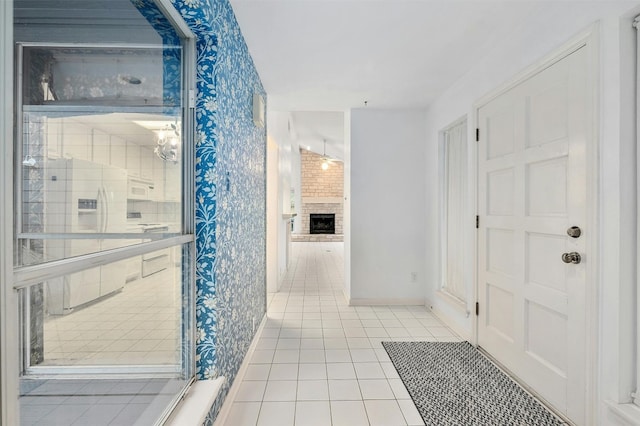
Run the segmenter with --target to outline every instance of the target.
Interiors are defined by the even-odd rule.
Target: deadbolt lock
[[[564,253],[562,256],[562,261],[565,263],[570,264],[568,263],[575,264],[579,264],[581,261],[581,257],[579,253],[575,252],[571,252],[569,253]]]
[[[580,237],[581,233],[581,229],[580,228],[576,226],[573,226],[567,229],[567,233],[570,237],[575,238],[576,238]]]

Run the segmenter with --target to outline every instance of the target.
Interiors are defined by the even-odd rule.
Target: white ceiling
[[[468,70],[475,60],[483,56],[498,43],[523,26],[551,30],[546,24],[550,15],[572,20],[583,15],[586,5],[600,4],[603,10],[619,1],[615,0],[588,2],[573,0],[501,0],[231,0],[232,6],[268,94],[269,109],[281,111],[338,111],[361,106],[368,99],[370,107],[399,108],[425,107]]]
[[[526,30],[554,31],[561,26],[582,26],[597,19],[608,8],[619,8],[622,2],[630,8],[639,2],[613,0],[597,1],[564,0],[264,0],[231,0],[234,11],[268,95],[268,109],[275,111],[341,111],[364,106],[365,100],[371,108],[425,108],[469,70],[472,65],[515,32]],[[315,120],[308,112],[293,120],[297,129],[310,126]],[[309,133],[324,133],[330,130],[320,127]]]
[[[343,159],[344,121],[344,114],[341,112],[332,112],[320,111],[310,112],[296,111],[291,113],[291,120],[293,127],[293,135],[301,148],[310,150],[319,154],[325,154],[332,158]]]

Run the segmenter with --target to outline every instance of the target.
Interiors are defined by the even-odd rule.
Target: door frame
[[[18,418],[17,400],[18,396],[18,383],[19,357],[17,325],[18,321],[17,297],[12,285],[13,275],[13,140],[13,86],[14,64],[13,35],[13,0],[0,1],[0,19],[2,35],[0,49],[0,69],[6,77],[2,82],[3,92],[8,95],[0,98],[0,144],[5,155],[0,159],[2,165],[0,175],[0,197],[3,201],[0,223],[0,408],[0,424],[17,424]]]
[[[590,136],[586,146],[587,209],[586,224],[591,231],[587,249],[588,255],[582,258],[586,260],[585,323],[585,348],[586,352],[585,369],[585,416],[588,424],[593,424],[596,419],[597,397],[596,387],[598,374],[597,366],[599,313],[597,296],[600,290],[600,268],[599,243],[600,239],[599,204],[601,187],[599,183],[600,169],[599,159],[602,148],[600,134],[600,55],[599,40],[600,36],[599,23],[594,23],[560,47],[527,68],[503,84],[479,99],[473,105],[473,120],[469,130],[478,129],[480,108],[496,98],[522,83],[581,48],[586,48],[588,65],[587,76],[589,94],[587,92],[589,117],[587,121],[592,127],[586,132]],[[479,287],[478,272],[480,248],[478,242],[478,234],[476,229],[475,238],[475,251],[473,276],[474,282],[472,300],[479,303]],[[475,157],[475,184],[469,189],[474,191],[475,207],[476,215],[479,211],[478,188],[479,180],[478,171],[479,158],[477,145],[468,154]],[[472,317],[472,344],[477,347],[479,327],[478,314]],[[531,391],[525,382],[520,384]]]

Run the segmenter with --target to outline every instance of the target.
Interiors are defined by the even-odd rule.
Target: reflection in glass
[[[175,46],[154,47],[140,46],[123,47],[107,46],[26,46],[23,51],[23,74],[22,101],[24,105],[31,105],[114,106],[112,105],[145,107],[152,106],[178,106],[180,101],[180,82],[179,75],[170,75],[179,72],[181,50],[179,44]]]
[[[187,302],[191,297],[191,244],[186,244],[119,261],[105,266],[122,269],[138,268],[139,278],[128,283],[122,288],[61,314],[49,312],[52,295],[51,281],[19,290],[25,302],[22,317],[26,334],[24,353],[28,355],[26,370],[20,385],[20,410],[23,424],[54,425],[71,414],[80,424],[96,424],[111,415],[116,424],[154,424],[192,377],[191,351],[184,351],[184,347],[190,347],[190,316]],[[98,285],[109,284],[109,276],[103,276]],[[75,411],[80,405],[83,412]]]
[[[119,113],[74,115],[68,112],[28,112],[23,115],[23,151],[30,162],[23,162],[21,232],[18,236],[21,248],[17,264],[21,266],[97,252],[160,238],[160,234],[178,234],[181,230],[181,167],[179,155],[180,140],[174,137],[168,143],[165,128],[180,127],[180,117],[163,114],[133,113]],[[175,145],[176,155],[171,162],[159,157],[155,151],[159,141]],[[101,234],[98,238],[92,238],[85,234]]]
[[[14,265],[19,268],[36,264],[50,278],[58,266],[65,265],[64,274],[37,284],[19,282],[23,366],[20,378],[20,425],[87,424],[155,424],[163,418],[193,377],[193,344],[192,243],[133,257],[85,270],[86,262],[48,263],[90,254],[100,262],[115,249],[126,252],[133,245],[140,254],[148,242],[182,234],[182,143],[189,129],[183,129],[183,34],[178,34],[153,0],[112,0],[79,7],[77,2],[56,1],[14,1],[14,39],[16,43],[16,184],[15,224],[16,240]],[[168,128],[179,129],[174,139],[167,140],[162,132]],[[81,11],[82,19],[69,19]]]
[[[173,371],[180,371],[181,356],[182,280],[181,247],[174,247],[135,257],[49,281],[44,286],[44,315],[43,334],[39,340],[32,337],[32,341],[41,340],[42,355],[32,359],[32,366],[144,365],[173,366]],[[116,271],[136,268],[144,276],[125,285],[124,281],[118,286],[113,285],[113,275]],[[89,301],[82,304],[81,297]],[[32,326],[30,330],[38,330]]]

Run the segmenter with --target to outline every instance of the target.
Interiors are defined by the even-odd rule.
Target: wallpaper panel
[[[197,36],[196,167],[196,209],[197,369],[198,379],[209,379],[224,375],[227,379],[227,384],[213,406],[205,424],[212,424],[247,352],[257,326],[266,312],[266,178],[265,169],[266,147],[266,129],[256,127],[252,120],[252,98],[254,92],[266,95],[228,0],[173,0],[175,5]]]

